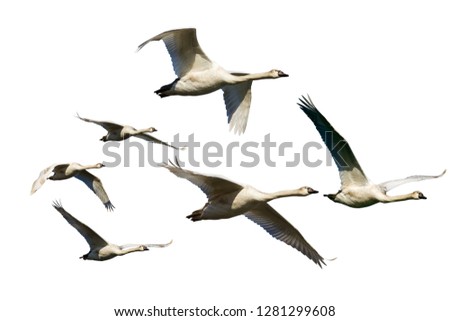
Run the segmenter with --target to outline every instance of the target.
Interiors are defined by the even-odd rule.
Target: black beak
[[[318,191],[311,188],[308,190],[309,194],[313,194],[320,193]]]
[[[281,71],[279,73],[279,77],[289,77],[289,75]]]
[[[427,197],[426,197],[422,194],[420,194],[419,197],[419,199],[427,199]]]

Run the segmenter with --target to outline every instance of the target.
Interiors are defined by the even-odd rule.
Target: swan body
[[[126,125],[122,125],[115,123],[104,121],[98,121],[85,118],[81,117],[77,114],[78,118],[86,122],[94,123],[102,127],[107,130],[107,134],[100,138],[100,141],[106,142],[107,141],[122,141],[127,139],[132,136],[134,136],[152,143],[161,144],[178,150],[178,147],[173,146],[154,137],[146,133],[152,133],[157,131],[157,129],[153,127],[137,130],[136,128]]]
[[[314,124],[331,154],[339,171],[341,182],[341,188],[337,193],[324,195],[334,202],[355,208],[361,208],[370,206],[379,203],[389,203],[410,200],[418,200],[427,198],[418,190],[408,194],[391,196],[386,193],[396,187],[407,183],[436,178],[438,178],[445,174],[445,170],[439,175],[415,175],[400,179],[389,181],[379,184],[371,183],[364,173],[347,141],[338,133],[314,105],[310,98],[302,97],[298,104],[301,108]]]
[[[238,134],[244,133],[247,125],[248,118],[251,101],[251,86],[253,80],[268,79],[275,79],[289,76],[280,70],[273,69],[267,72],[257,73],[252,74],[246,73],[230,73],[214,62],[210,60],[199,45],[196,34],[196,29],[191,28],[166,31],[151,38],[138,46],[138,51],[151,41],[156,41],[163,40],[171,58],[173,67],[177,77],[172,83],[163,86],[154,92],[162,98],[173,95],[190,96],[195,96],[208,94],[220,89],[223,89],[223,95],[227,111],[228,120],[231,130]]]
[[[114,207],[111,202],[99,178],[91,174],[87,169],[95,169],[105,167],[101,162],[93,165],[81,165],[78,163],[72,162],[74,163],[60,164],[54,164],[42,170],[39,176],[32,185],[31,194],[34,194],[45,183],[47,179],[54,180],[65,180],[74,177],[80,180],[88,186],[97,196],[102,202],[108,211],[113,211]]]
[[[65,210],[59,202],[54,201],[53,206],[67,221],[74,228],[85,238],[90,247],[90,251],[80,257],[80,259],[102,261],[111,259],[117,256],[121,256],[130,253],[135,252],[146,251],[151,247],[165,247],[171,244],[171,242],[164,244],[131,244],[119,246],[114,244],[109,243],[88,226],[78,220]]]
[[[314,248],[307,242],[297,229],[267,203],[271,200],[284,197],[297,196],[306,196],[317,193],[314,189],[305,186],[298,189],[288,190],[272,193],[264,193],[248,185],[241,185],[219,177],[204,175],[183,169],[177,164],[160,164],[165,168],[177,176],[186,179],[198,187],[207,195],[208,201],[201,209],[195,211],[186,217],[194,221],[228,219],[239,215],[243,215],[260,226],[275,238],[295,248],[321,267],[324,262],[324,260]]]

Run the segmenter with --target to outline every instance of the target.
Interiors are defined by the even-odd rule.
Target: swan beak
[[[419,199],[427,199],[427,197],[422,194],[420,194],[419,197]]]
[[[279,71],[279,77],[289,77],[289,75],[281,71]]]
[[[309,194],[313,194],[320,193],[318,191],[311,188],[309,188],[308,191]]]

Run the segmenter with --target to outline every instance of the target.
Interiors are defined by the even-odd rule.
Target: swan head
[[[88,255],[90,253],[85,254],[78,258],[80,259],[87,260],[88,259]]]
[[[101,168],[106,166],[102,163],[97,163],[95,166],[95,168]]]
[[[272,78],[278,78],[285,77],[289,77],[289,75],[280,70],[274,69],[272,69],[269,73]]]
[[[148,132],[152,133],[157,131],[157,129],[153,127],[149,127],[151,128],[148,128]]]
[[[300,195],[306,196],[309,195],[318,193],[318,191],[313,189],[313,188],[306,186],[302,187],[298,189]]]
[[[100,141],[106,142],[107,140],[107,136],[104,136],[100,138]]]
[[[139,250],[142,251],[148,251],[149,250],[147,246],[143,245],[141,245],[140,247],[139,245]]]
[[[425,197],[423,193],[419,191],[416,191],[412,193],[412,198],[415,199],[427,199],[426,195]]]

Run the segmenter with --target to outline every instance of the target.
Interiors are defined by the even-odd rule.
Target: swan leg
[[[202,209],[194,211],[192,214],[191,214],[185,217],[192,220],[193,222],[201,220],[202,213],[203,209]]]
[[[160,97],[163,98],[169,96],[168,90],[169,91],[170,91],[179,79],[177,78],[176,80],[169,84],[163,86],[159,89],[154,92],[156,94]]]
[[[193,212],[191,212],[193,213],[189,215],[185,218],[191,219],[193,222],[197,221],[202,220],[202,215],[204,211],[209,204],[210,203],[206,203],[202,208]]]
[[[165,94],[163,93],[169,89],[171,88],[164,88],[170,85],[165,85],[167,86],[164,86],[154,92],[156,94],[161,98],[167,97],[169,95]]]

